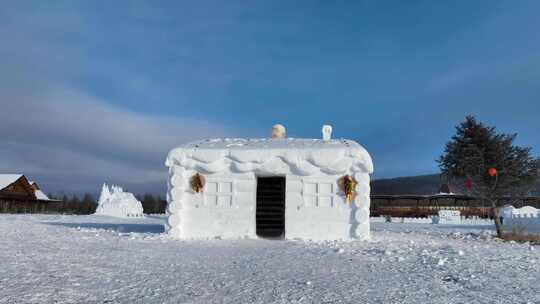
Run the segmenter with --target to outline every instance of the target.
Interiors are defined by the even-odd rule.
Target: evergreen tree
[[[69,205],[68,212],[77,214],[79,213],[79,209],[81,205],[81,202],[79,198],[75,195],[73,195],[71,201],[70,199]]]
[[[91,194],[87,193],[86,193],[83,198],[82,202],[83,208],[82,213],[87,214],[91,214],[95,213],[97,207],[97,203]]]
[[[69,205],[69,200],[68,196],[64,194],[62,198],[62,202],[60,210],[61,213],[66,213],[67,211],[67,209]]]
[[[155,200],[151,193],[146,193],[143,198],[142,204],[144,212],[144,213],[148,214],[152,214],[155,213],[155,209],[154,211],[155,205]]]
[[[445,151],[438,161],[442,174],[466,193],[486,202],[491,206],[498,237],[502,236],[502,224],[500,218],[500,209],[504,204],[523,197],[529,195],[539,177],[540,159],[531,156],[531,148],[514,146],[514,140],[518,134],[506,134],[498,133],[495,128],[476,121],[475,117],[469,115],[464,121],[456,127],[456,133],[446,145]]]
[[[158,204],[158,208],[156,213],[163,214],[167,211],[166,210],[167,202],[163,199],[162,199],[160,195],[158,195],[156,200]]]

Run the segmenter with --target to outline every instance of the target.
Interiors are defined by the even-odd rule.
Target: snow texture
[[[169,168],[168,215],[168,231],[174,238],[212,238],[216,237],[229,238],[256,238],[255,219],[257,176],[282,176],[286,177],[285,226],[285,238],[291,239],[295,238],[320,240],[337,239],[369,239],[370,175],[373,171],[373,164],[370,156],[364,148],[354,141],[342,139],[316,139],[275,138],[271,139],[212,139],[193,142],[172,150],[167,157],[166,164]],[[355,199],[352,203],[345,202],[344,194],[337,184],[339,178],[347,174],[353,176],[357,182]],[[190,180],[197,172],[205,176],[206,184],[202,193],[194,193],[190,187]]]
[[[438,212],[438,216],[433,218],[433,223],[436,224],[460,224],[461,222],[461,214],[459,210],[439,210]]]
[[[521,208],[515,208],[512,206],[508,206],[503,209],[504,227],[506,231],[518,230],[518,231],[523,229],[525,233],[540,233],[540,210],[535,208],[531,206],[525,206]]]
[[[0,174],[0,190],[5,188],[7,187],[18,180],[18,179],[22,177],[22,174]]]
[[[177,165],[204,173],[216,173],[226,171],[241,173],[257,171],[269,174],[276,172],[281,173],[282,166],[287,166],[295,175],[307,176],[322,172],[326,174],[339,174],[346,173],[351,166],[370,175],[373,171],[373,165],[370,155],[364,148],[354,141],[343,139],[332,140],[287,138],[283,139],[229,139],[212,139],[193,142],[172,150],[167,158],[166,165],[170,167]]]
[[[540,277],[540,248],[526,244],[504,243],[492,237],[493,226],[484,226],[381,223],[372,223],[372,240],[368,242],[342,242],[338,241],[310,242],[306,241],[232,240],[178,241],[163,233],[163,219],[152,217],[129,219],[98,216],[28,215],[0,215],[0,304],[24,303],[403,303],[540,303],[538,284]]]
[[[120,187],[113,185],[110,188],[104,183],[102,189],[98,202],[98,206],[96,210],[96,214],[108,215],[118,217],[139,217],[143,216],[143,210],[142,205],[135,197],[132,193],[126,192]]]
[[[49,200],[49,197],[44,193],[40,190],[38,189],[37,191],[36,189],[34,193],[36,197],[38,200]]]

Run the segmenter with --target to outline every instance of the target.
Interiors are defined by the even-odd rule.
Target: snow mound
[[[118,217],[143,217],[143,210],[142,205],[135,197],[132,193],[126,192],[120,187],[113,185],[110,187],[104,183],[96,211],[96,214],[108,215]]]

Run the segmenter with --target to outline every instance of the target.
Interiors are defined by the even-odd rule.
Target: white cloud
[[[99,183],[106,181],[133,187],[135,191],[163,190],[165,186],[166,170],[163,164],[167,153],[171,148],[194,139],[221,136],[231,132],[218,123],[179,117],[152,116],[112,106],[111,100],[96,98],[92,91],[75,88],[85,69],[81,63],[85,58],[78,45],[70,43],[69,35],[76,35],[84,20],[76,9],[61,12],[49,6],[41,8],[13,4],[0,13],[0,40],[4,42],[0,44],[0,127],[2,143],[0,150],[0,172],[21,172],[38,181],[46,191],[65,191],[70,192],[97,191]],[[141,79],[134,76],[115,80],[112,85],[121,87],[123,83],[131,83],[137,87],[141,87]],[[152,83],[148,83],[143,87],[148,91],[156,90]]]
[[[0,127],[0,137],[4,140],[3,148],[0,152],[0,172],[22,172],[29,175],[43,177],[46,185],[50,179],[51,191],[90,191],[102,181],[114,182],[131,185],[142,185],[146,189],[150,187],[164,189],[166,174],[166,169],[163,164],[168,151],[177,145],[200,138],[224,136],[226,132],[224,127],[217,124],[184,118],[153,117],[116,108],[80,92],[65,90],[56,90],[52,93],[12,95],[8,98],[1,98]],[[77,179],[93,183],[85,188]]]

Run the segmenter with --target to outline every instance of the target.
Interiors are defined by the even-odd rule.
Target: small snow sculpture
[[[504,225],[504,229],[508,231],[520,230],[524,230],[528,233],[536,233],[540,232],[540,209],[537,209],[531,206],[525,206],[521,208],[515,208],[512,206],[505,206],[502,213],[504,219],[503,223]]]
[[[461,224],[461,214],[459,210],[439,210],[438,212],[438,216],[433,218],[433,222],[431,223],[438,224]]]
[[[272,129],[271,134],[272,138],[285,138],[286,136],[286,129],[284,126],[280,124],[277,124],[272,127]]]
[[[326,141],[331,139],[332,131],[332,126],[330,125],[323,125],[322,130],[322,134],[323,140],[327,140]]]
[[[139,217],[143,216],[143,210],[142,205],[135,197],[132,193],[126,192],[120,187],[113,185],[109,188],[105,183],[102,187],[102,191],[98,202],[98,206],[96,210],[96,214],[106,215],[118,217]]]

